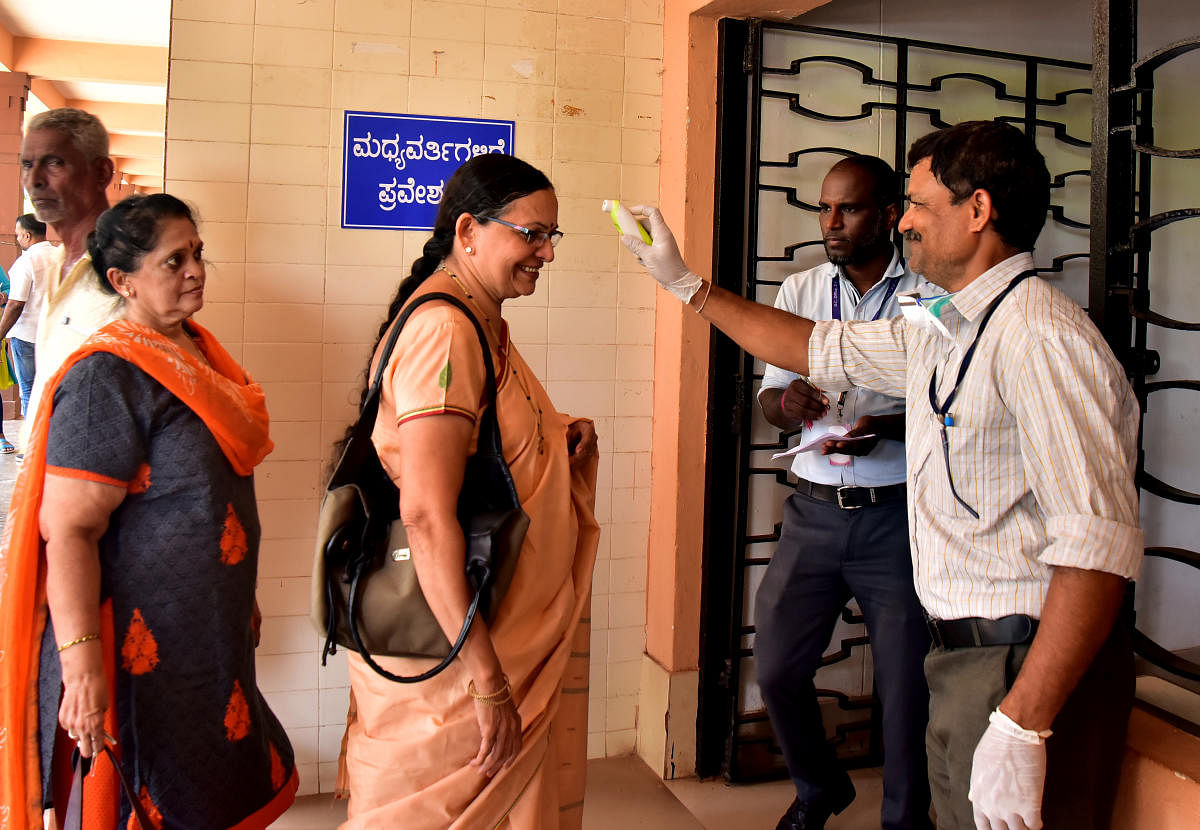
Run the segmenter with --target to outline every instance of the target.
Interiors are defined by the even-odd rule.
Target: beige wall
[[[515,341],[562,410],[596,419],[603,449],[598,510],[604,530],[595,578],[589,755],[633,751],[644,637],[655,293],[598,209],[600,198],[655,201],[658,191],[662,8],[660,0],[502,0],[476,3],[418,0],[174,0],[168,95],[166,190],[196,203],[212,267],[207,305],[200,315],[267,391],[277,449],[260,468],[257,483],[264,532],[258,595],[266,617],[259,659],[260,684],[293,738],[306,790],[330,789],[345,714],[346,672],[341,658],[322,670],[307,617],[311,550],[322,471],[329,445],[353,416],[360,373],[387,302],[425,239],[418,233],[339,228],[342,113],[344,109],[517,120],[515,152],[550,174],[560,197],[560,223],[568,235],[533,298],[505,306]]]

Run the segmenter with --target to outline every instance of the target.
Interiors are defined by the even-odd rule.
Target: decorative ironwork
[[[716,271],[719,285],[754,299],[767,302],[786,272],[804,269],[796,261],[823,251],[820,238],[760,246],[760,217],[764,199],[773,199],[804,216],[815,216],[818,206],[806,200],[819,188],[819,179],[806,183],[802,194],[786,177],[810,156],[850,156],[856,150],[821,140],[768,153],[762,147],[764,112],[847,131],[864,119],[889,119],[891,163],[902,171],[911,137],[948,124],[947,107],[982,99],[994,117],[1017,124],[1028,133],[1073,149],[1090,145],[1074,131],[1084,120],[1053,116],[1085,94],[1090,66],[1082,63],[920,41],[758,21],[723,20],[721,25],[720,134],[718,185]],[[765,453],[786,447],[792,434],[764,429],[755,419],[754,393],[762,376],[753,359],[722,335],[714,334],[710,382],[710,458],[706,545],[698,769],[701,775],[723,774],[737,782],[779,775],[783,770],[764,709],[753,707],[753,628],[746,609],[755,574],[767,566],[782,528],[776,521],[769,532],[752,526],[750,489],[775,488],[773,499],[780,503],[791,487],[786,469],[766,463]],[[879,763],[878,706],[867,687],[863,695],[832,688],[820,690],[832,742],[849,765]],[[849,70],[859,81],[862,97],[851,104],[851,114],[837,114],[828,102],[810,100],[820,84],[781,89],[826,66]],[[870,643],[861,629],[843,627],[821,665],[833,666],[859,655]],[[883,46],[891,55],[878,69],[846,55],[828,54],[836,44]],[[1063,274],[1071,262],[1089,257],[1088,252],[1046,250],[1043,274]],[[801,37],[810,48],[770,64],[764,54],[781,37]],[[1057,200],[1050,210],[1051,220],[1070,235],[1089,226]],[[1052,181],[1056,193],[1063,195],[1072,181],[1091,175],[1079,157]],[[847,608],[841,617],[844,625],[861,626],[862,616]],[[987,72],[1000,66],[1006,70],[1003,78]],[[829,687],[819,670],[815,684]],[[934,57],[936,72],[924,67]]]
[[[1135,630],[1133,640],[1135,651],[1153,664],[1173,674],[1191,681],[1200,681],[1200,666],[1164,648],[1151,638],[1139,630]],[[1200,554],[1183,548],[1151,547],[1145,550],[1146,556],[1168,559],[1190,566],[1195,569],[1200,569]]]
[[[1200,323],[1183,321],[1151,310],[1152,280],[1151,257],[1155,232],[1176,222],[1200,218],[1200,208],[1181,207],[1150,214],[1153,180],[1152,159],[1200,159],[1200,149],[1169,149],[1155,143],[1154,98],[1157,71],[1183,56],[1200,49],[1200,38],[1183,39],[1137,59],[1138,0],[1095,0],[1094,87],[1098,91],[1094,121],[1091,286],[1091,313],[1125,366],[1145,414],[1149,409],[1152,394],[1168,390],[1200,391],[1200,380],[1182,379],[1147,382],[1147,377],[1159,372],[1159,355],[1148,347],[1151,327],[1186,332],[1200,331]],[[1200,682],[1200,665],[1168,651],[1139,629],[1133,639],[1138,655],[1176,677]],[[1147,471],[1142,430],[1139,446],[1136,481],[1141,490],[1170,502],[1200,506],[1200,495],[1162,481]],[[1147,547],[1147,557],[1165,558],[1200,570],[1200,553],[1175,547]]]

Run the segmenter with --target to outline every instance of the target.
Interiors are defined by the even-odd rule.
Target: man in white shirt
[[[1031,250],[1050,209],[1050,174],[1030,137],[1002,122],[975,121],[922,136],[910,149],[909,207],[898,226],[909,241],[912,267],[951,294],[928,304],[902,298],[904,317],[872,322],[815,321],[745,301],[689,272],[658,210],[647,209],[654,244],[622,238],[661,284],[756,356],[806,374],[832,391],[862,386],[906,398],[910,545],[918,595],[931,618],[934,646],[925,663],[930,692],[930,722],[926,741],[934,806],[943,830],[1071,828],[1102,830],[1110,824],[1134,690],[1130,622],[1121,616],[1128,581],[1136,578],[1144,553],[1135,478],[1139,404],[1119,362],[1087,315],[1058,289],[1036,277]]]
[[[17,243],[23,252],[10,269],[10,287],[9,300],[0,319],[0,339],[9,337],[22,404],[22,411],[27,417],[31,389],[34,381],[38,321],[41,311],[48,264],[54,255],[54,248],[46,239],[46,224],[40,221],[32,214],[25,214],[17,218],[15,229]]]
[[[929,698],[922,665],[930,643],[924,615],[914,590],[906,518],[905,489],[904,400],[859,388],[828,397],[799,374],[767,364],[758,399],[768,422],[809,442],[833,429],[857,441],[827,441],[821,451],[797,453],[790,469],[797,477],[796,490],[784,504],[780,541],[756,596],[755,674],[797,793],[776,830],[816,830],[853,800],[855,788],[828,743],[813,680],[845,602],[853,595],[862,610],[871,640],[875,687],[882,704],[882,735],[885,752],[881,826],[886,830],[929,828],[929,794],[924,743]],[[823,180],[819,202],[819,222],[828,262],[785,278],[774,306],[812,319],[875,320],[899,316],[898,293],[924,289],[925,282],[910,272],[891,239],[900,214],[901,180],[886,162],[873,156],[855,156],[836,163]]]
[[[57,108],[36,115],[27,126],[20,153],[21,182],[38,218],[51,226],[63,243],[55,249],[37,332],[37,368],[23,438],[37,411],[41,390],[65,360],[91,333],[120,316],[116,298],[102,291],[86,250],[87,239],[100,215],[109,207],[106,192],[115,168],[108,154],[109,143],[107,131],[96,116],[74,108]]]

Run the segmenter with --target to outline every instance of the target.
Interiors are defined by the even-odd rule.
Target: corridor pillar
[[[24,196],[20,182],[19,158],[25,107],[30,85],[30,75],[18,72],[2,72],[0,76],[0,240],[15,246],[0,254],[0,263],[6,270],[21,252],[16,248],[13,230],[17,217],[23,213]]]

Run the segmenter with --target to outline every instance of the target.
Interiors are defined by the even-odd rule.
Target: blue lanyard
[[[840,275],[836,270],[832,277],[831,296],[832,320],[842,320],[841,307]],[[880,319],[883,311],[898,285],[900,278],[896,277],[887,278],[888,285],[880,304],[875,314],[871,319],[875,321]]]
[[[832,277],[831,292],[832,319],[842,321],[841,306],[840,275],[836,269]],[[888,284],[883,297],[871,321],[879,320],[883,311],[898,285],[900,278],[896,277],[887,278]],[[837,418],[841,422],[843,410],[848,393],[844,391],[839,394],[837,402]]]
[[[929,386],[929,401],[941,424],[941,439],[951,493],[957,502],[966,509],[972,517],[979,519],[977,511],[964,501],[956,490],[950,468],[947,428],[954,426],[954,418],[949,412],[975,352],[976,347],[987,325],[996,309],[1010,292],[1020,283],[1030,277],[1036,276],[1036,270],[1027,270],[1015,276],[993,301],[985,312],[975,336],[964,356],[959,368],[954,386],[943,402],[939,403],[936,396],[937,378],[937,370],[936,365],[931,375]]]

